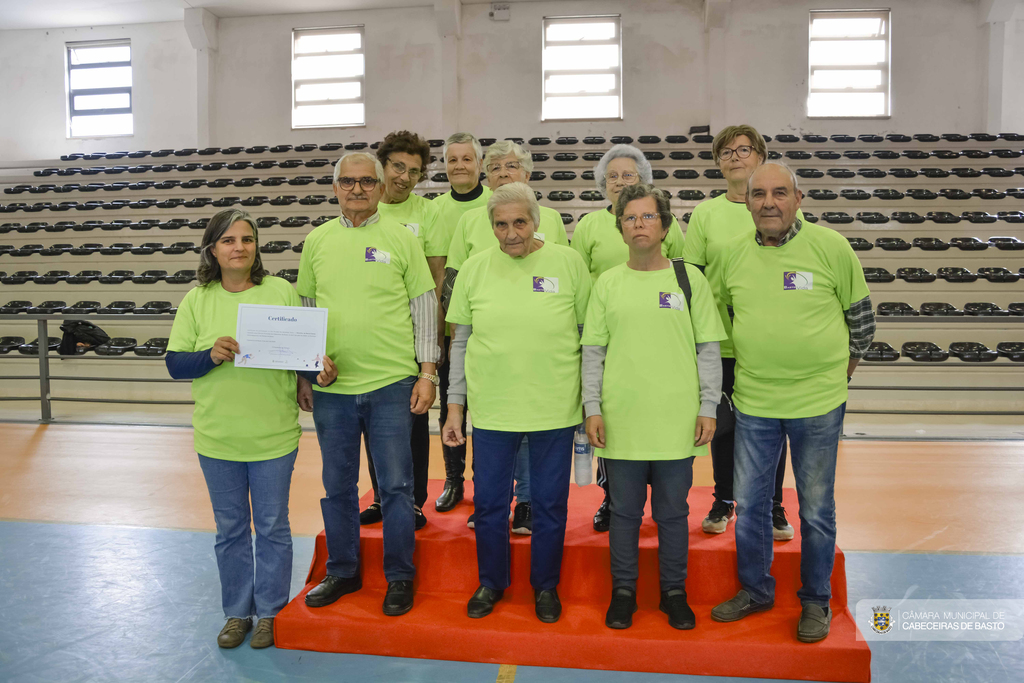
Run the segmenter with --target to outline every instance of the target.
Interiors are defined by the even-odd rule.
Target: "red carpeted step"
[[[718,537],[704,534],[699,526],[712,501],[711,488],[693,488],[690,494],[690,530],[687,593],[698,618],[698,628],[684,633],[669,627],[665,616],[658,611],[657,528],[648,514],[641,530],[639,609],[631,629],[616,632],[603,626],[611,588],[607,535],[592,531],[591,519],[604,494],[595,486],[580,488],[572,485],[560,593],[564,609],[562,619],[554,625],[540,623],[533,613],[533,593],[529,583],[529,537],[513,537],[513,584],[493,615],[477,621],[465,616],[466,601],[478,585],[474,533],[465,525],[473,506],[466,501],[447,514],[427,510],[429,525],[417,533],[417,602],[411,613],[394,619],[383,616],[380,609],[386,584],[382,570],[381,523],[363,528],[361,544],[364,589],[325,608],[311,610],[301,601],[306,591],[323,577],[327,551],[323,533],[319,535],[305,590],[275,619],[276,646],[284,648],[560,667],[838,681],[869,681],[871,654],[865,642],[856,640],[856,629],[846,604],[845,563],[838,547],[832,583],[834,619],[831,635],[822,643],[807,646],[794,638],[799,611],[799,527],[795,492],[787,489],[784,501],[798,535],[790,542],[775,544],[776,608],[730,625],[710,621],[710,607],[733,596],[738,589],[733,527]],[[442,482],[430,482],[430,501],[440,493]],[[472,497],[471,484],[466,484],[467,499]]]

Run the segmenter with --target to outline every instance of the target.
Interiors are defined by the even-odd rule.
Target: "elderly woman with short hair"
[[[252,616],[259,619],[250,643],[254,649],[274,645],[273,620],[288,601],[292,566],[292,545],[288,515],[289,488],[300,435],[295,371],[234,367],[234,357],[240,350],[235,335],[239,303],[301,307],[299,295],[286,280],[268,275],[259,256],[256,220],[244,212],[227,208],[211,218],[203,235],[197,285],[185,295],[174,318],[165,365],[174,379],[192,379],[194,444],[210,495],[217,531],[215,548],[221,584],[223,609],[227,620],[217,639],[222,648],[238,647],[252,627]],[[305,379],[327,387],[338,375],[332,360],[324,356],[322,372],[303,372]],[[256,531],[255,562],[249,523]]]
[[[695,628],[695,617],[687,602],[685,587],[688,545],[688,494],[692,481],[694,456],[705,455],[714,431],[721,381],[719,342],[725,336],[710,289],[699,269],[686,264],[684,280],[661,251],[672,221],[668,196],[649,184],[626,186],[616,202],[616,223],[629,253],[628,261],[605,272],[593,287],[583,337],[583,385],[587,432],[592,445],[603,450],[610,491],[610,546],[612,594],[605,625],[618,629],[630,627],[636,604],[639,552],[639,534],[650,484],[653,517],[657,525],[661,596],[660,609],[668,615],[670,625],[681,630]],[[637,391],[638,378],[642,378],[643,390]]]
[[[480,586],[468,602],[467,615],[477,619],[490,613],[511,583],[511,557],[507,517],[512,495],[512,480],[515,457],[524,436],[530,436],[529,468],[532,487],[533,531],[531,542],[531,583],[535,591],[535,611],[541,622],[557,622],[562,608],[557,594],[564,541],[573,436],[581,414],[579,326],[584,322],[592,281],[580,256],[567,247],[534,239],[541,212],[531,189],[523,183],[510,183],[496,190],[488,203],[488,213],[497,244],[470,257],[462,266],[446,319],[458,326],[452,349],[448,415],[441,438],[450,447],[466,443],[461,425],[467,397],[474,423],[476,533]]]
[[[683,255],[686,262],[702,267],[716,299],[720,318],[728,336],[721,345],[723,379],[722,388],[724,396],[718,410],[718,429],[711,445],[715,501],[701,525],[704,531],[713,534],[724,533],[734,516],[733,474],[734,470],[734,416],[730,398],[733,390],[736,363],[731,338],[732,326],[727,308],[723,301],[722,259],[727,255],[726,244],[744,233],[752,233],[756,228],[746,204],[747,182],[754,170],[766,161],[768,155],[766,141],[758,131],[747,124],[724,127],[712,141],[712,154],[727,183],[726,193],[697,204],[688,223]],[[784,443],[776,472],[772,515],[774,540],[788,540],[794,537],[794,530],[787,520],[782,503],[782,491],[786,460],[786,447]],[[802,221],[804,215],[798,210],[797,218]]]
[[[629,257],[629,251],[616,225],[615,208],[618,198],[623,189],[638,183],[653,184],[653,174],[650,163],[639,148],[626,144],[617,144],[606,152],[594,169],[594,176],[597,187],[610,202],[606,209],[590,212],[580,220],[573,233],[570,246],[581,254],[595,281],[607,270],[626,262]],[[595,531],[609,531],[609,505],[607,475],[603,460],[599,458],[597,483],[604,488],[605,498],[592,520]],[[683,250],[683,235],[677,220],[673,216],[666,237],[662,245],[662,253],[669,258],[681,257]]]

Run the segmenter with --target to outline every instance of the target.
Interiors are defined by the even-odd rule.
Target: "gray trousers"
[[[693,479],[693,457],[678,460],[636,461],[605,459],[608,476],[611,514],[609,543],[613,589],[623,587],[636,590],[639,568],[639,532],[646,504],[648,482],[651,486],[652,515],[658,526],[658,551],[660,574],[660,590],[685,589],[688,547],[688,507],[687,498]]]

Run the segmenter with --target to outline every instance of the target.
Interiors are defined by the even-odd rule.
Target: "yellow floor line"
[[[496,683],[515,683],[517,665],[502,664],[500,666],[496,681]]]

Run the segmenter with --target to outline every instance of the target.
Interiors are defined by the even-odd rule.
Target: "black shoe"
[[[559,619],[561,611],[561,604],[556,589],[535,591],[535,609],[538,619],[545,623],[554,623]]]
[[[435,509],[439,512],[447,512],[454,508],[464,497],[464,487],[463,482],[454,482],[446,480],[443,491],[437,499],[435,503]]]
[[[802,609],[802,613],[798,625],[798,640],[807,643],[819,642],[829,635],[832,613],[830,607],[823,608],[814,604],[805,604]]]
[[[716,498],[709,513],[702,522],[702,528],[705,533],[714,534],[720,534],[725,532],[729,522],[735,518],[735,505],[732,503],[727,503]]]
[[[632,616],[638,609],[634,590],[626,588],[613,589],[611,602],[606,615],[606,626],[613,629],[625,629],[630,627],[632,623]]]
[[[770,610],[774,605],[774,601],[766,603],[754,603],[746,590],[741,589],[734,598],[719,604],[711,610],[711,618],[718,622],[730,622],[737,621],[757,612]]]
[[[383,614],[389,616],[398,616],[409,612],[413,606],[413,594],[414,596],[413,583],[411,580],[402,580],[389,582],[385,597],[383,603]]]
[[[470,599],[467,605],[467,613],[470,618],[481,618],[490,614],[493,610],[496,603],[502,599],[504,590],[495,590],[484,586],[480,586]]]
[[[382,515],[380,503],[374,502],[359,514],[359,521],[360,525],[368,525],[382,521]]]
[[[607,495],[593,518],[593,527],[595,531],[602,532],[608,532],[610,525],[610,516],[609,499]]]
[[[668,615],[669,624],[674,628],[682,630],[695,629],[695,615],[687,602],[685,590],[679,589],[672,589],[661,594],[659,609]]]
[[[315,587],[308,592],[305,597],[305,604],[310,607],[321,607],[331,604],[344,595],[360,590],[362,585],[360,576],[346,578],[328,575]]]
[[[787,521],[785,509],[780,505],[774,505],[772,511],[773,539],[777,541],[782,541],[791,540],[795,534],[794,529]]]
[[[420,507],[414,506],[415,522],[415,530],[419,530],[427,525],[427,519],[425,515]]]
[[[471,529],[475,529],[475,523],[476,515],[475,510],[469,517],[467,521],[467,526]]]
[[[517,504],[514,510],[514,514],[511,528],[511,532],[520,535],[532,535],[532,509],[529,502]]]

